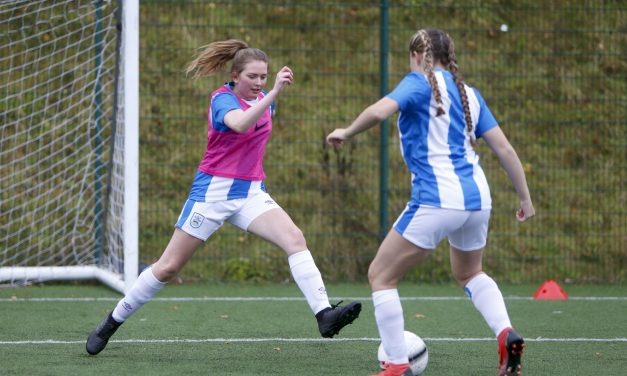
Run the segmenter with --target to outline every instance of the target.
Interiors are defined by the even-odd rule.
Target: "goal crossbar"
[[[90,280],[95,279],[110,287],[115,290],[122,292],[125,291],[125,282],[121,274],[102,269],[96,266],[66,266],[64,267],[14,267],[0,268],[0,281],[9,281],[18,282],[22,281],[35,282],[57,281]]]

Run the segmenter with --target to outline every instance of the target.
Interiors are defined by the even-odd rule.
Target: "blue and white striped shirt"
[[[193,182],[188,199],[198,202],[214,202],[245,198],[259,192],[266,192],[266,188],[263,181],[255,181],[233,178],[229,178],[211,175],[205,173],[201,171],[197,171],[196,175]]]
[[[479,158],[471,144],[464,117],[463,107],[457,86],[451,73],[442,69],[436,69],[434,73],[440,90],[445,114],[436,117],[437,105],[426,76],[417,72],[408,73],[387,97],[397,102],[400,109],[398,125],[402,155],[412,176],[412,200],[421,205],[451,209],[468,210],[491,209],[490,190],[484,173],[479,164]],[[485,132],[498,125],[495,119],[484,100],[476,89],[465,85],[472,119],[474,134],[477,139]]]

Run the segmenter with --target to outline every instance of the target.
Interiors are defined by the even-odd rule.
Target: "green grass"
[[[71,375],[104,374],[161,375],[181,374],[198,375],[366,375],[377,372],[376,355],[378,339],[371,301],[365,300],[361,317],[333,340],[320,340],[314,318],[295,284],[254,284],[170,285],[125,323],[102,353],[94,357],[87,355],[83,347],[86,336],[115,304],[120,295],[104,287],[61,284],[0,289],[0,355],[3,375]],[[627,291],[623,287],[606,285],[563,286],[571,299],[564,301],[541,301],[524,299],[532,296],[538,286],[502,286],[513,323],[526,338],[528,345],[524,358],[524,370],[527,375],[589,375],[593,374],[616,375],[623,374],[627,351],[626,333]],[[425,375],[495,375],[496,345],[489,330],[464,294],[454,286],[405,284],[400,287],[401,297],[451,297],[443,300],[404,300],[405,327],[426,339],[430,360]],[[339,297],[370,297],[367,285],[327,285],[333,303]],[[297,299],[245,301],[173,300],[166,298],[194,298],[217,297],[289,297]],[[582,300],[577,297],[610,297],[619,299]],[[33,300],[46,297],[52,301]],[[607,341],[584,341],[588,338]]]

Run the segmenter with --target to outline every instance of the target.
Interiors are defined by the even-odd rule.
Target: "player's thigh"
[[[451,246],[450,249],[450,260],[452,275],[461,287],[464,287],[473,277],[482,272],[482,261],[483,249],[468,251],[463,251]]]
[[[196,249],[214,233],[218,229],[222,226],[225,220],[233,214],[241,204],[242,200],[232,200],[216,202],[198,202],[194,200],[187,200],[183,208],[175,225],[175,231],[165,250],[157,262],[153,266],[153,272],[158,279],[162,281],[168,280],[178,273],[192,256]]]
[[[195,251],[204,241],[188,234],[178,228],[176,228],[172,237],[165,250],[157,262],[152,265],[152,269],[155,276],[160,281],[165,282],[174,277],[183,267],[193,255]]]
[[[307,247],[302,231],[298,228],[291,218],[267,193],[254,195],[242,208],[238,213],[229,219],[229,222],[238,227],[254,234],[276,245],[285,251],[288,255],[305,250]]]
[[[404,238],[394,229],[392,229],[381,244],[368,270],[368,276],[371,287],[373,291],[377,291],[385,289],[395,288],[402,277],[413,267],[418,263],[425,259],[431,252],[415,245]]]

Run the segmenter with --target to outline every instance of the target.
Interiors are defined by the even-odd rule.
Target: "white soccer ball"
[[[421,375],[425,370],[428,363],[428,351],[425,342],[420,337],[413,333],[408,331],[404,331],[404,335],[407,349],[410,367],[414,376]],[[378,350],[378,356],[379,366],[384,369],[388,359],[382,344],[380,344]]]

